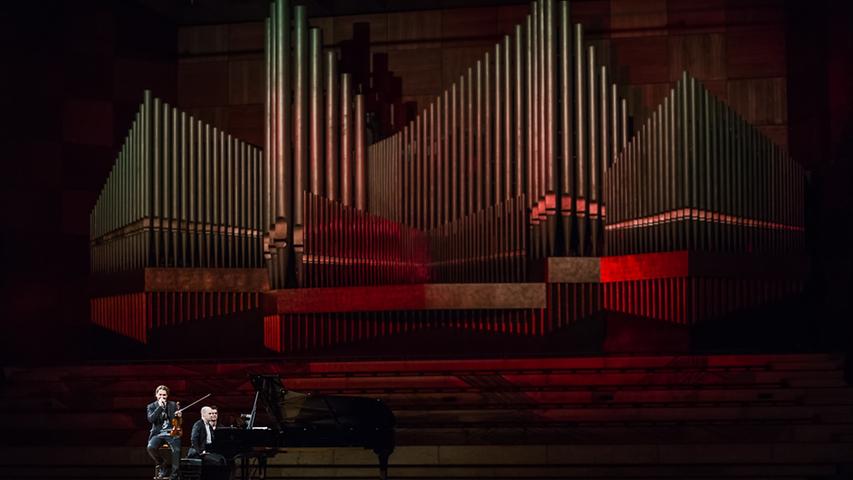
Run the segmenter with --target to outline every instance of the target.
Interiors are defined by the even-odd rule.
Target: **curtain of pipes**
[[[277,0],[270,6],[270,15],[266,22],[266,58],[267,76],[264,205],[264,216],[268,229],[265,239],[265,254],[273,288],[312,285],[310,269],[318,265],[321,257],[309,248],[329,243],[316,241],[317,236],[329,230],[317,222],[332,218],[320,215],[321,203],[316,197],[321,197],[344,207],[335,221],[350,222],[350,215],[365,212],[367,204],[365,149],[364,97],[355,92],[351,77],[348,73],[338,74],[336,52],[323,52],[321,30],[308,27],[305,6],[291,7],[289,0]],[[339,242],[354,243],[343,237],[338,237]]]
[[[151,267],[257,268],[262,266],[262,203],[257,193],[263,177],[260,150],[174,108],[147,92],[90,216],[91,271],[96,274],[116,273]]]
[[[569,2],[546,0],[531,3],[531,12],[524,21],[473,64],[399,132],[371,147],[368,152],[370,170],[381,172],[380,187],[371,191],[371,211],[427,232],[430,240],[430,279],[441,281],[514,281],[526,279],[526,262],[551,256],[602,255],[604,230],[603,171],[626,142],[626,103],[618,98],[605,66],[599,64],[594,46],[585,46],[582,26],[569,24]]]
[[[670,94],[639,130],[608,172],[605,198],[609,207],[607,226],[607,254],[614,255],[678,250],[781,254],[802,252],[804,245],[804,197],[805,177],[803,169],[783,151],[685,72]]]

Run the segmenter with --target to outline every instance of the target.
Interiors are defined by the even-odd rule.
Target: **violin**
[[[182,416],[176,415],[181,411],[179,402],[176,402],[177,411],[175,416],[171,420],[171,428],[169,434],[172,437],[180,437],[182,434]]]
[[[169,435],[173,437],[180,437],[182,434],[182,416],[177,415],[184,410],[194,405],[211,396],[213,394],[209,393],[208,394],[191,403],[191,404],[184,408],[180,408],[180,403],[176,402],[177,409],[174,416],[171,420],[171,427]]]

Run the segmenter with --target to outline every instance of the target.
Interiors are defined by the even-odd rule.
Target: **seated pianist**
[[[218,421],[218,408],[215,406],[205,406],[201,408],[201,417],[193,426],[191,436],[191,446],[188,452],[188,458],[202,459],[202,477],[206,480],[216,480],[220,479],[225,480],[229,479],[229,468],[225,457],[218,453],[211,451],[210,447],[214,440]]]

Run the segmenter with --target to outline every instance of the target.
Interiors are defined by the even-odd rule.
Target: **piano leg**
[[[267,471],[267,455],[240,454],[235,457],[234,472],[235,480],[265,480]],[[235,462],[239,458],[239,465]]]
[[[379,480],[387,480],[388,476],[388,467],[389,459],[391,451],[384,449],[378,449],[373,451],[378,455],[379,465],[379,469],[380,473]]]

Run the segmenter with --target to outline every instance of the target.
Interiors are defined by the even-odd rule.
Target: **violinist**
[[[149,455],[156,463],[154,480],[164,479],[177,480],[179,476],[179,470],[181,450],[180,435],[172,435],[173,426],[179,425],[181,413],[176,402],[168,401],[169,389],[166,385],[160,385],[155,388],[154,393],[156,400],[147,406],[147,418],[151,426],[147,449]],[[171,462],[163,457],[160,447],[167,444],[171,454]]]

